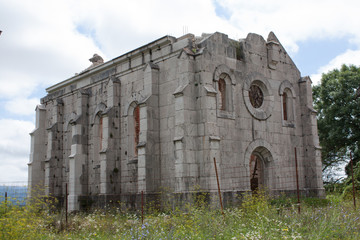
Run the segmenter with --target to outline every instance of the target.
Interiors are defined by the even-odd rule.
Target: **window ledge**
[[[233,111],[219,110],[217,112],[217,117],[222,118],[231,119],[235,119],[235,115]]]
[[[285,123],[283,120],[283,125],[282,123],[283,127],[295,128],[295,123],[291,122],[289,122],[285,121]]]

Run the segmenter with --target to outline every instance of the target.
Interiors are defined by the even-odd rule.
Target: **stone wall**
[[[64,199],[66,184],[69,190],[69,210],[78,210],[87,202],[99,206],[108,202],[121,200],[134,205],[142,192],[150,199],[161,199],[161,192],[173,192],[181,199],[189,199],[195,189],[201,189],[213,196],[217,190],[214,163],[216,159],[222,191],[227,203],[233,202],[236,194],[253,190],[254,186],[265,189],[274,195],[283,192],[294,193],[296,188],[295,147],[297,154],[300,191],[308,195],[323,196],[324,192],[321,179],[321,161],[316,122],[316,113],[312,107],[311,81],[308,77],[302,78],[299,71],[274,34],[270,32],[267,41],[257,34],[249,34],[246,39],[235,41],[220,32],[196,37],[190,34],[177,39],[166,36],[103,64],[90,67],[78,75],[48,88],[48,95],[42,99],[37,109],[37,128],[32,134],[32,149],[29,167],[29,185],[44,184],[45,193]]]

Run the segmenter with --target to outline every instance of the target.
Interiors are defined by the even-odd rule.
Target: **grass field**
[[[49,213],[46,203],[39,201],[23,207],[2,202],[0,208],[0,239],[360,239],[360,210],[355,210],[351,200],[342,200],[339,196],[330,195],[325,199],[302,199],[300,215],[294,200],[288,198],[270,199],[260,194],[253,197],[247,196],[241,206],[225,209],[223,217],[220,211],[200,202],[194,206],[187,204],[183,210],[176,209],[160,212],[150,208],[145,209],[144,221],[142,225],[141,212],[127,212],[120,209],[102,210],[95,210],[90,213],[82,213],[70,215],[66,227],[64,213]]]

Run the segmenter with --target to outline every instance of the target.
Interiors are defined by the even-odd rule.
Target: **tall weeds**
[[[74,214],[69,217],[69,223],[66,228],[62,227],[60,214],[52,213],[45,207],[47,203],[43,200],[36,204],[30,204],[23,208],[12,205],[7,207],[2,203],[0,209],[0,239],[234,239],[359,239],[360,230],[359,211],[353,209],[352,202],[344,200],[340,197],[331,195],[326,199],[302,199],[300,215],[294,199],[283,197],[273,200],[263,193],[243,195],[241,205],[225,209],[225,219],[218,207],[208,205],[208,196],[204,193],[198,193],[194,202],[190,204],[186,204],[181,209],[173,206],[165,212],[161,212],[150,207],[146,209],[146,214],[142,225],[140,212],[131,212],[123,211],[120,207],[106,210],[95,210],[90,213],[82,213]]]
[[[52,226],[54,215],[50,214],[49,203],[50,198],[38,197],[40,198],[35,198],[24,206],[18,202],[16,202],[16,199],[4,199],[4,197],[0,197],[0,239],[39,239],[43,238],[43,236],[52,231]]]

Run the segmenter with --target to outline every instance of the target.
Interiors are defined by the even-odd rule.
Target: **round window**
[[[260,87],[256,85],[251,85],[250,89],[249,90],[249,96],[251,105],[255,108],[260,108],[262,106],[264,99],[264,95]]]

